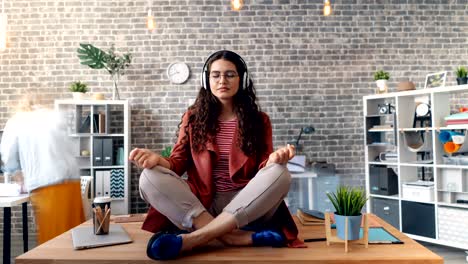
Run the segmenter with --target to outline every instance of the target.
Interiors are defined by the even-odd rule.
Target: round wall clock
[[[188,80],[190,74],[190,70],[187,64],[182,62],[177,62],[169,65],[167,69],[167,75],[171,83],[177,84],[181,84]]]

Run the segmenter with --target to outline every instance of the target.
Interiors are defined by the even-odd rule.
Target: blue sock
[[[283,236],[278,232],[270,230],[267,230],[258,232],[252,234],[252,239],[254,247],[255,246],[266,246],[279,247],[283,247],[285,244],[285,240]]]
[[[172,234],[162,234],[153,241],[151,245],[149,245],[149,249],[147,253],[150,258],[158,260],[162,260],[175,259],[179,254],[182,247],[182,237]]]

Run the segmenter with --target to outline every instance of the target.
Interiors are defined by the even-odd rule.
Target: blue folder
[[[372,244],[403,244],[403,242],[391,234],[382,227],[369,227],[369,243]],[[363,230],[361,227],[360,234],[360,238],[364,237],[363,236]]]

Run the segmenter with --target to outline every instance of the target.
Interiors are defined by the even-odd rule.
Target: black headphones
[[[242,83],[241,82],[242,88],[240,89],[246,89],[249,83],[249,75],[246,63],[245,62],[241,56],[234,52],[227,50],[220,50],[210,55],[206,60],[202,69],[202,71],[201,86],[208,90],[209,86],[209,78],[208,65],[210,61],[213,57],[223,53],[227,53],[237,58],[242,64],[245,70],[242,74],[243,78]]]

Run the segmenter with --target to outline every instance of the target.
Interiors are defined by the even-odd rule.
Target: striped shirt
[[[226,192],[238,190],[244,187],[246,184],[237,184],[232,181],[229,174],[229,156],[231,149],[232,143],[236,129],[237,123],[237,119],[226,121],[218,121],[219,131],[216,136],[216,143],[218,147],[219,151],[219,158],[218,162],[213,169],[213,177],[215,185],[216,192]]]

